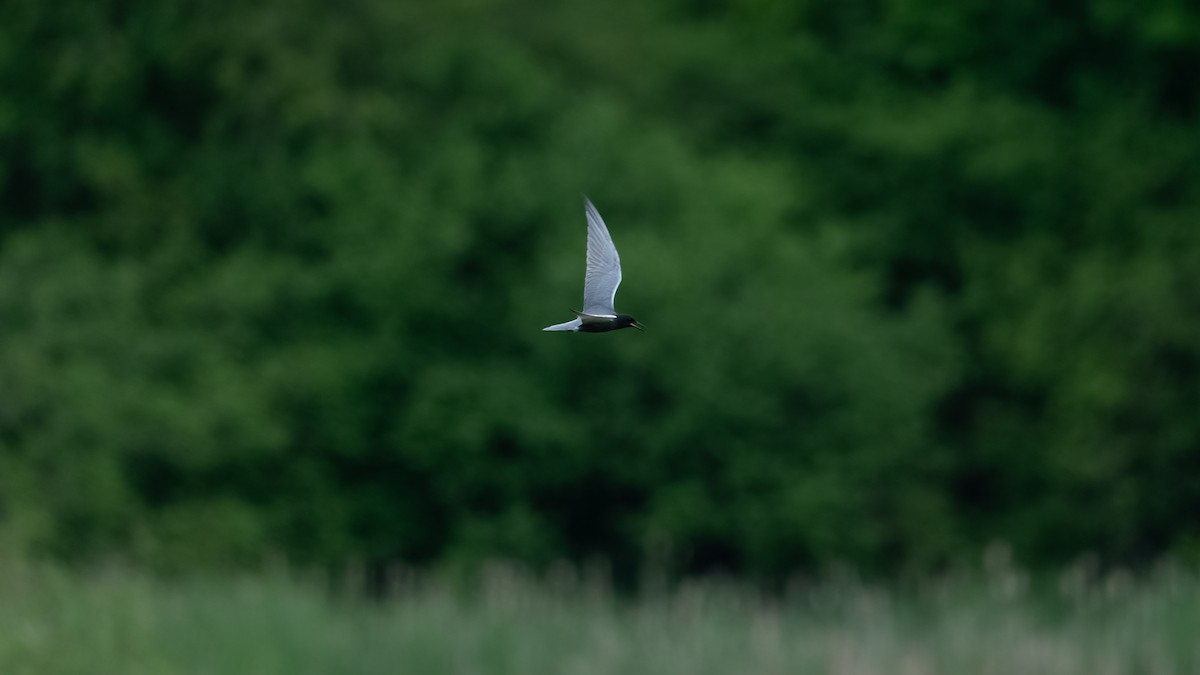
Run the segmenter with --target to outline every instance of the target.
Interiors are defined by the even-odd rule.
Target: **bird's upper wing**
[[[588,223],[587,242],[587,261],[584,292],[583,313],[596,316],[608,316],[615,315],[614,301],[616,291],[622,279],[619,257],[606,225],[590,200],[585,196],[585,209]]]

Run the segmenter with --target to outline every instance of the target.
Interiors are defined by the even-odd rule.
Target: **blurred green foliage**
[[[1200,326],[1200,11],[1182,0],[1123,2],[677,1],[653,10],[640,3],[384,2],[151,3],[13,0],[0,9],[0,516],[22,542],[71,560],[116,553],[167,567],[255,564],[268,551],[311,565],[422,563],[473,565],[485,559],[607,561],[627,577],[649,563],[674,574],[724,569],[762,579],[845,562],[882,573],[936,567],[1001,538],[1027,563],[1059,562],[1089,551],[1121,563],[1200,550]],[[618,307],[650,326],[646,334],[550,335],[539,332],[579,302],[583,261],[582,191],[589,192],[610,224],[626,270]]]

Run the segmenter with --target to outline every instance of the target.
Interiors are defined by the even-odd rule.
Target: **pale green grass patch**
[[[255,576],[164,579],[122,568],[80,573],[23,562],[0,563],[0,672],[10,675],[240,673],[260,675],[338,673],[634,675],[820,673],[842,674],[1183,673],[1200,672],[1200,577],[1168,566],[1137,579],[1120,573],[1094,580],[1077,570],[1036,583],[1011,570],[966,581],[941,580],[901,593],[844,580],[799,586],[779,598],[767,598],[729,583],[699,582],[637,598],[622,598],[598,584],[559,579],[537,581],[503,568],[487,573],[473,591],[435,580],[408,582],[383,601],[330,593],[320,584],[280,573]]]

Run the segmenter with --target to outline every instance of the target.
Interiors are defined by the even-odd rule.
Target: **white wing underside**
[[[582,321],[578,318],[577,318],[570,321],[545,327],[542,331],[577,331],[582,324]]]
[[[589,316],[609,318],[615,316],[615,293],[621,281],[621,272],[619,256],[606,226],[599,213],[589,199],[585,196],[585,210],[588,224],[587,241],[587,261],[585,279],[583,309],[580,316],[584,322],[588,321]]]

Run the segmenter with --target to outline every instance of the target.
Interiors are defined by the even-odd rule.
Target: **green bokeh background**
[[[1200,554],[1200,9],[1182,0],[1038,2],[863,0],[613,2],[152,2],[10,0],[0,8],[0,530],[7,545],[81,562],[115,555],[167,570],[255,566],[275,555],[313,567],[472,566],[500,557],[540,568],[558,561],[606,565],[627,580],[651,566],[672,576],[719,571],[764,581],[846,565],[884,575],[935,570],[1004,540],[1022,565],[1055,565],[1089,554],[1119,565]],[[583,191],[594,199],[621,250],[625,281],[617,305],[650,328],[594,336],[540,333],[579,303],[584,255]]]

